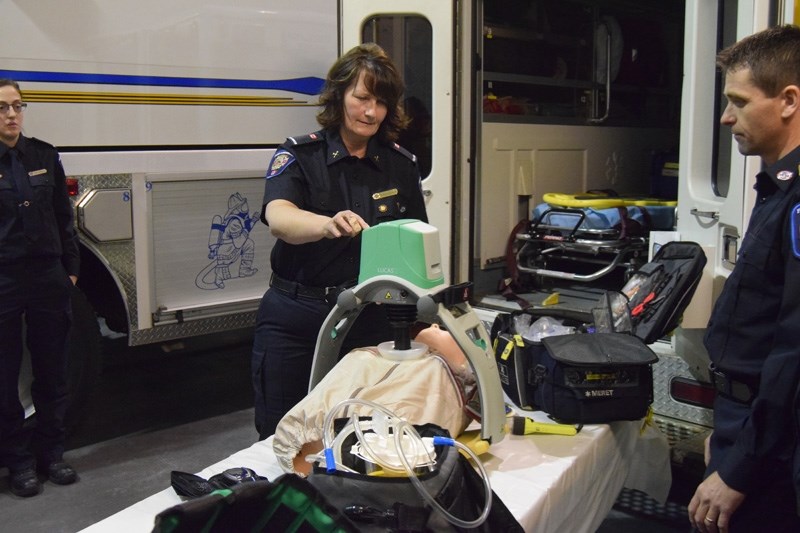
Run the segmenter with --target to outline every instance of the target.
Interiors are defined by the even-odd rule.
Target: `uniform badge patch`
[[[792,250],[795,258],[800,259],[800,203],[792,207],[791,220],[791,234]]]
[[[786,181],[792,178],[794,174],[790,171],[786,170],[781,170],[783,171],[778,172],[777,177],[778,180],[782,181]]]
[[[271,161],[269,167],[266,177],[268,179],[272,178],[282,173],[296,158],[289,152],[284,150],[280,150],[276,152]]]

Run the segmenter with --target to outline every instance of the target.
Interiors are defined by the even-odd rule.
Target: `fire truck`
[[[649,238],[649,245],[676,239],[700,242],[708,259],[703,278],[678,330],[653,346],[657,353],[655,411],[667,431],[697,446],[711,425],[706,355],[701,340],[710,309],[732,267],[754,198],[751,186],[761,162],[741,156],[718,121],[724,102],[714,57],[719,49],[767,26],[798,20],[795,2],[772,0],[404,0],[299,0],[295,2],[189,0],[70,4],[54,2],[3,3],[4,38],[0,46],[0,75],[20,81],[27,103],[25,135],[43,138],[59,147],[73,196],[83,265],[75,301],[70,370],[75,398],[90,384],[100,359],[100,330],[126,336],[131,347],[251,326],[270,274],[269,255],[274,240],[258,220],[265,170],[273,151],[288,136],[316,130],[316,97],[329,67],[340,53],[363,41],[378,41],[401,67],[407,86],[405,105],[414,121],[402,144],[418,156],[430,222],[439,230],[446,281],[473,283],[475,307],[487,323],[516,305],[496,292],[514,262],[508,252],[513,230],[548,194],[608,190],[641,195],[661,194],[677,200],[675,224]],[[591,293],[594,282],[569,283],[571,291]],[[21,393],[25,398],[29,379],[21,380]]]

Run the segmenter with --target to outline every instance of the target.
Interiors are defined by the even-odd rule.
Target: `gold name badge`
[[[35,176],[47,173],[47,169],[41,169],[33,171],[32,171],[28,173],[30,177],[31,176]]]
[[[375,193],[371,196],[373,200],[378,200],[389,197],[394,196],[398,194],[398,189],[394,188],[388,190]]]

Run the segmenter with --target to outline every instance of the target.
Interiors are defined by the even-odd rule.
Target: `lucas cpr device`
[[[312,367],[309,390],[313,389],[336,364],[343,341],[364,306],[373,302],[388,306],[387,314],[394,330],[394,342],[391,350],[392,358],[414,348],[409,337],[409,328],[418,320],[429,323],[440,323],[453,337],[469,363],[475,376],[480,400],[481,422],[481,437],[491,443],[501,442],[505,434],[505,407],[501,383],[488,333],[468,302],[472,285],[468,283],[446,287],[441,268],[441,260],[437,228],[418,220],[404,219],[372,226],[362,232],[361,266],[358,285],[342,292],[319,332]]]

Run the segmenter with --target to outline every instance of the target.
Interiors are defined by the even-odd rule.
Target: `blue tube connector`
[[[327,448],[324,450],[324,454],[326,462],[326,473],[334,473],[336,470],[335,460],[332,448]]]
[[[434,446],[440,445],[449,446],[453,446],[456,444],[455,443],[454,439],[446,437],[438,436],[434,436],[433,438],[433,442]]]

